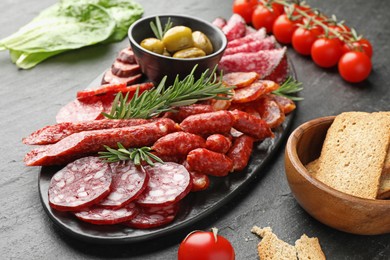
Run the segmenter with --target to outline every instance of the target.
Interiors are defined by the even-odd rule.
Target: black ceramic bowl
[[[140,66],[143,73],[151,80],[157,83],[166,75],[168,83],[172,83],[177,75],[182,79],[191,72],[195,65],[198,65],[194,75],[198,76],[207,69],[212,70],[219,62],[227,45],[227,40],[224,34],[220,29],[208,22],[193,17],[181,15],[167,14],[169,15],[158,15],[159,18],[163,27],[169,17],[173,23],[173,26],[181,25],[186,26],[192,29],[192,31],[201,31],[209,38],[212,43],[214,51],[210,54],[203,57],[183,59],[169,57],[154,53],[145,49],[140,46],[140,42],[144,39],[150,37],[155,37],[150,27],[150,22],[155,20],[156,16],[152,16],[140,19],[131,25],[128,32],[128,36],[137,62]]]

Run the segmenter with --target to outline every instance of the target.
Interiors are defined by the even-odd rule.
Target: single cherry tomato
[[[289,44],[292,40],[292,36],[294,32],[297,28],[296,24],[288,18],[286,14],[281,14],[276,20],[273,25],[273,33],[278,42],[285,44]]]
[[[234,0],[233,5],[233,12],[242,16],[246,22],[247,23],[251,23],[252,15],[253,12],[258,3],[258,1],[256,0]]]
[[[372,67],[371,59],[365,53],[357,51],[351,51],[344,54],[340,59],[338,65],[338,69],[340,74],[343,79],[349,82],[355,83],[360,82],[366,79],[369,75],[371,71]]]
[[[219,235],[217,235],[217,231],[213,230],[212,232],[200,231],[196,231],[188,235],[181,243],[178,250],[178,260],[200,260],[198,259],[207,260],[235,260],[235,253],[233,248],[230,242],[225,238]]]
[[[338,40],[339,39],[331,38],[318,38],[313,44],[311,48],[311,56],[313,60],[318,66],[326,68],[332,67],[336,65],[342,55],[342,47]]]
[[[311,48],[313,44],[321,34],[321,31],[316,28],[311,29],[299,28],[294,31],[292,38],[292,44],[294,49],[299,53],[303,55],[310,55],[311,53]]]
[[[371,43],[366,39],[363,38],[359,40],[351,43],[349,42],[344,44],[343,47],[343,53],[345,53],[351,51],[362,51],[365,53],[371,58],[373,53],[373,49]]]
[[[303,5],[293,4],[294,11],[292,12],[292,16],[297,18],[296,22],[301,24],[304,18],[300,12],[303,12],[310,15],[312,12],[311,8],[309,6]]]
[[[278,11],[278,12],[280,15],[284,13],[284,5],[276,3],[272,3],[272,8],[277,11]]]
[[[258,30],[259,29],[265,26],[267,33],[271,33],[273,24],[277,18],[280,14],[278,10],[267,7],[262,4],[258,4],[258,5],[255,9],[252,15],[252,24],[254,28]]]

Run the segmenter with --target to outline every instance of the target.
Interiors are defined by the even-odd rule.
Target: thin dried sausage
[[[222,111],[213,112],[194,115],[188,117],[180,123],[180,126],[183,131],[203,136],[207,136],[211,134],[218,133],[229,133],[232,126],[234,122],[233,116],[227,111],[222,110]]]
[[[247,165],[249,161],[251,153],[252,153],[254,140],[253,138],[244,134],[240,136],[235,139],[231,148],[227,154],[227,155],[233,162],[233,171],[240,171],[244,169]]]
[[[245,112],[238,110],[237,110],[230,111],[235,118],[235,121],[233,127],[237,130],[253,137],[258,141],[262,140],[269,137],[273,137],[273,134],[269,126],[265,121],[260,118],[254,116]]]
[[[206,148],[209,150],[216,152],[225,154],[230,148],[232,143],[230,139],[227,137],[223,135],[219,134],[214,134],[207,137],[206,142]]]
[[[190,152],[187,156],[187,161],[189,166],[191,170],[204,174],[221,177],[221,176],[225,176],[229,174],[233,167],[233,161],[225,155],[220,153],[214,152],[204,148],[199,148]]]
[[[191,150],[198,148],[205,147],[206,144],[204,139],[200,136],[193,134],[185,132],[175,132],[164,136],[157,140],[152,147],[152,149],[161,155],[172,155],[170,156],[178,155],[182,155],[186,156]]]

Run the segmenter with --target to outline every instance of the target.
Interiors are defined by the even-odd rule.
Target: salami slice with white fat
[[[109,209],[99,206],[92,206],[91,208],[87,208],[79,212],[76,212],[75,215],[76,217],[85,222],[86,222],[98,225],[112,225],[131,220],[137,215],[139,211],[135,203],[131,203],[127,205],[118,209]]]
[[[113,174],[112,179],[112,189],[109,195],[104,199],[98,205],[103,207],[116,209],[122,207],[135,199],[143,192],[147,185],[149,178],[148,174],[139,167],[137,167],[130,161],[125,162],[110,163],[110,166]]]
[[[166,206],[176,203],[187,195],[191,189],[191,178],[189,173],[183,165],[171,162],[167,162],[163,164],[157,162],[154,167],[148,166],[144,167],[150,177],[147,187],[143,193],[139,197],[136,201],[140,205],[145,207]]]
[[[97,203],[107,196],[110,192],[112,180],[112,172],[108,164],[102,160],[96,157],[84,157],[69,164],[52,176],[48,192],[50,206],[55,209],[62,211],[77,211]]]
[[[134,218],[129,221],[122,223],[130,227],[141,229],[149,229],[159,227],[168,224],[173,221],[177,214],[179,207],[177,203],[162,207],[155,206],[157,207],[140,207],[140,213]]]

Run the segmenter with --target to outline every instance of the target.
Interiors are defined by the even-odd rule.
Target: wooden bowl
[[[319,157],[326,134],[335,117],[331,116],[312,120],[301,125],[291,134],[287,142],[285,153],[285,169],[288,182],[294,196],[298,202],[309,214],[322,223],[338,230],[350,233],[364,235],[372,235],[390,233],[390,200],[374,200],[359,198],[336,190],[328,186],[310,175],[304,165]]]

